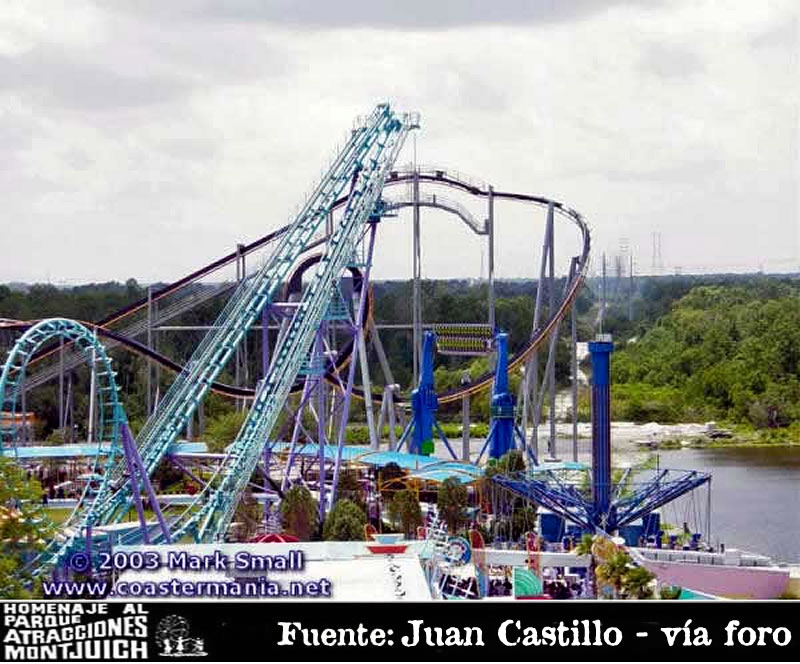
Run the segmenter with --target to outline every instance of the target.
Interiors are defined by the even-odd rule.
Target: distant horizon
[[[0,286],[5,286],[13,291],[17,291],[35,286],[53,286],[59,289],[67,289],[94,286],[118,285],[124,287],[129,279],[134,279],[139,287],[143,288],[159,285],[168,285],[174,282],[165,281],[143,282],[131,276],[123,280],[92,281],[72,283],[62,282],[30,282],[20,281],[0,282]],[[634,273],[634,279],[645,278],[669,279],[699,277],[753,277],[800,278],[800,269],[795,271],[779,272],[704,272],[656,274],[648,273]],[[421,282],[449,282],[456,281],[486,283],[488,279],[476,277],[439,277],[435,278],[423,278]],[[495,283],[522,282],[535,282],[538,278],[530,277],[500,277],[495,279]],[[387,283],[410,282],[412,278],[402,278],[371,279],[371,283]],[[200,280],[195,283],[216,284],[223,283],[225,280]],[[626,275],[618,277],[609,273],[606,278],[610,281],[618,278],[627,280],[630,276]],[[586,281],[602,281],[601,275],[588,275]],[[565,275],[556,275],[556,279],[563,279]]]

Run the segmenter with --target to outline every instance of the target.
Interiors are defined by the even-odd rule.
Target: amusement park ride
[[[364,403],[371,451],[378,452],[384,423],[389,423],[389,451],[407,446],[409,454],[431,456],[438,435],[454,460],[460,460],[435,417],[440,404],[462,404],[465,427],[460,462],[479,464],[486,452],[491,460],[517,448],[525,453],[529,469],[513,475],[493,475],[493,482],[554,512],[584,530],[613,532],[711,479],[694,471],[658,471],[635,485],[627,473],[613,483],[610,458],[608,360],[612,344],[604,338],[590,345],[593,360],[593,466],[589,496],[576,476],[589,470],[577,462],[577,385],[576,322],[573,306],[587,270],[591,239],[586,221],[570,207],[544,197],[495,190],[449,170],[417,167],[399,171],[395,165],[408,133],[420,126],[416,113],[398,114],[384,103],[359,122],[291,223],[94,324],[56,318],[36,322],[4,321],[1,328],[21,332],[9,352],[0,377],[0,409],[16,423],[23,412],[23,426],[0,427],[0,452],[23,461],[35,452],[18,441],[24,428],[25,391],[64,375],[64,372],[88,362],[92,378],[89,440],[84,448],[93,449],[95,479],[87,483],[71,517],[31,566],[38,574],[48,573],[73,550],[91,548],[99,537],[115,532],[116,543],[222,542],[228,536],[238,502],[254,487],[266,503],[298,480],[297,459],[303,457],[306,470],[316,464],[320,510],[324,514],[333,504],[348,451],[346,429],[354,398]],[[488,322],[435,325],[426,331],[421,307],[420,211],[425,206],[455,214],[474,233],[489,240]],[[413,210],[413,299],[411,320],[415,389],[410,393],[410,416],[398,439],[394,423],[404,421],[409,399],[395,382],[380,341],[380,326],[373,318],[370,286],[375,240],[382,218],[404,207]],[[497,329],[494,306],[494,201],[505,199],[542,207],[547,213],[531,335],[517,354],[509,357],[508,336]],[[107,348],[124,347],[177,374],[167,392],[156,399],[148,389],[149,419],[133,439]],[[539,425],[549,398],[549,413],[555,413],[555,347],[562,324],[569,322],[572,349],[573,462],[561,462],[557,458],[554,416],[546,452],[539,449]],[[244,424],[223,454],[208,454],[180,440],[202,423],[203,401],[211,390],[237,399],[248,406]],[[170,329],[166,323],[221,294],[229,299],[184,365],[161,354],[153,343],[154,331]],[[432,366],[437,353],[494,355],[494,369],[459,386],[436,394]],[[167,459],[203,487],[177,510],[175,502],[157,495],[149,479]],[[472,395],[492,389],[490,434],[476,460],[469,457],[469,404]],[[581,253],[571,258],[563,289],[557,293],[554,227],[557,220],[568,221],[580,231]],[[255,385],[247,384],[247,339],[250,330],[261,330],[261,376]],[[385,380],[378,418],[368,369],[368,346],[377,354]],[[477,221],[464,205],[437,194],[443,188],[483,201],[489,206],[486,221]],[[200,283],[223,268],[236,264],[237,284],[204,285]],[[258,269],[248,275],[245,259],[258,250],[267,255]],[[220,373],[233,361],[237,378],[235,386],[219,382]],[[524,369],[518,396],[511,392],[508,376],[515,369]],[[129,509],[137,509],[138,523],[124,523]],[[397,198],[388,195],[406,185],[410,195]],[[352,293],[343,287],[346,272],[352,277]],[[190,464],[197,461],[204,472],[195,472]]]

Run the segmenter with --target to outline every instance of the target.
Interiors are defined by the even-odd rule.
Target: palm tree
[[[623,582],[629,570],[630,558],[627,553],[619,550],[610,555],[603,563],[598,566],[596,571],[598,580],[601,584],[610,585],[613,589],[615,598],[619,597],[621,591],[623,586]]]
[[[592,598],[597,596],[596,560],[593,554],[594,537],[588,533],[584,533],[580,541],[575,548],[576,555],[590,555],[590,565],[588,569],[588,576],[587,581],[589,584]]]
[[[651,583],[655,577],[650,571],[643,567],[637,566],[629,568],[623,579],[623,588],[627,597],[634,599],[648,599],[652,597],[653,593]]]

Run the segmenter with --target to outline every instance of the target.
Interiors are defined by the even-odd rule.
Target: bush
[[[399,522],[403,531],[408,539],[417,527],[423,525],[423,520],[421,508],[419,502],[413,492],[407,489],[403,489],[395,493],[393,498],[388,507],[390,517],[395,525]]]
[[[330,541],[361,541],[364,536],[364,527],[367,521],[365,513],[356,503],[347,499],[340,499],[335,504],[333,508],[326,518],[323,529],[323,539]]]
[[[455,478],[451,477],[440,484],[437,496],[437,506],[441,517],[447,525],[451,534],[455,534],[465,525],[467,520],[466,511],[468,496],[467,490],[465,486]]]
[[[235,439],[247,416],[247,410],[237,412],[231,412],[223,414],[207,422],[205,433],[205,438],[209,451],[215,453],[221,453]]]
[[[352,468],[345,468],[340,471],[337,489],[337,497],[340,499],[346,499],[355,503],[362,509],[365,507],[364,492],[358,479],[358,474],[356,470]]]
[[[306,487],[300,486],[295,486],[288,491],[280,505],[281,516],[286,532],[295,536],[302,541],[309,541],[317,530],[319,518],[318,511],[318,504]]]

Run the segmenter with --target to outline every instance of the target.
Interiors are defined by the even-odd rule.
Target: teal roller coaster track
[[[314,244],[316,235],[344,194],[348,201],[301,298],[295,305],[286,331],[277,344],[269,373],[260,383],[245,422],[216,473],[187,509],[169,524],[170,533],[157,531],[151,540],[157,542],[189,536],[200,542],[218,541],[226,535],[237,504],[291,390],[307,359],[316,331],[324,320],[336,281],[347,267],[359,264],[358,245],[379,204],[381,192],[409,131],[418,127],[418,114],[396,114],[388,104],[381,104],[351,131],[350,136],[291,224],[281,233],[270,255],[252,278],[242,281],[218,317],[215,324],[183,368],[138,435],[135,446],[145,477],[152,474],[186,425],[247,332],[266,307],[274,303],[280,288],[301,256]],[[88,354],[90,361],[101,363],[99,393],[108,395],[101,403],[102,430],[98,440],[109,441],[113,450],[122,451],[127,424],[119,398],[110,361],[95,334],[79,323],[59,319],[43,321],[28,330],[17,342],[3,370],[0,393],[4,409],[14,414],[28,359],[46,342],[59,337],[72,341]],[[94,527],[121,522],[139,494],[132,486],[131,473],[126,454],[103,455],[102,481],[79,504],[64,530],[39,560],[39,573],[65,557]]]

